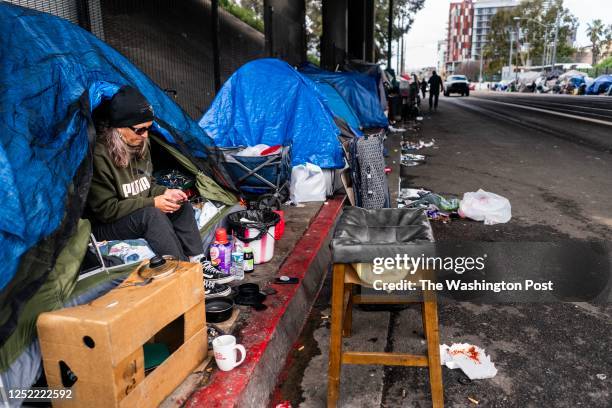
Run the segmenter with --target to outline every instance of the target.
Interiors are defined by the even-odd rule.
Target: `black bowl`
[[[216,323],[220,323],[225,321],[229,319],[232,315],[233,310],[234,306],[234,302],[232,299],[225,297],[220,297],[216,298],[206,299],[205,304],[206,314],[206,318],[207,322]]]

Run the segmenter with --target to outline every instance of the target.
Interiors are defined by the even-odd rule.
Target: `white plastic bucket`
[[[244,238],[254,237],[261,234],[260,239],[246,243],[237,238],[236,238],[236,248],[244,248],[248,247],[252,249],[254,258],[254,263],[259,264],[267,262],[271,260],[274,254],[275,241],[274,237],[275,231],[275,226],[268,227],[267,233],[263,234],[257,229],[251,228],[246,229]]]

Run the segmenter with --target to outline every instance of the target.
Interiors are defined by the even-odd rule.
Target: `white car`
[[[467,77],[463,75],[450,75],[444,83],[444,96],[450,96],[451,93],[458,93],[462,96],[469,96],[470,91],[469,86],[469,82]]]

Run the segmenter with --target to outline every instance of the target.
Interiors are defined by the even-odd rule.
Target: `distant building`
[[[451,3],[449,9],[449,22],[447,30],[447,49],[445,61],[445,66],[448,71],[452,72],[455,66],[465,62],[479,60],[491,28],[491,21],[493,17],[499,10],[508,9],[515,7],[519,4],[521,0],[464,0]]]
[[[436,70],[442,75],[446,70],[446,65],[445,65],[447,58],[447,41],[445,40],[439,40],[437,46],[437,50],[438,54],[437,65]]]
[[[461,0],[463,1],[451,3],[449,9],[449,22],[447,36],[447,45],[446,70],[450,72],[454,71],[455,65],[471,59],[472,43],[473,11],[473,0]]]
[[[473,4],[474,11],[474,15],[471,46],[471,55],[473,59],[479,60],[483,49],[486,44],[489,33],[491,29],[491,20],[496,13],[501,10],[514,8],[519,5],[519,0],[479,0]]]

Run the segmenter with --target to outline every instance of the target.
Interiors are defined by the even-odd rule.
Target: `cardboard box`
[[[142,281],[137,274],[133,274],[119,287],[88,304],[39,315],[37,326],[47,380],[50,388],[66,388],[71,382],[66,366],[76,377],[76,382],[68,388],[73,389],[73,399],[53,400],[53,405],[59,407],[143,407],[156,406],[180,384],[207,356],[207,338],[202,271],[199,264],[181,263],[178,269],[171,275],[142,286],[120,287],[128,282]],[[143,345],[148,342],[162,342],[169,345],[171,355],[160,365],[145,377]]]

